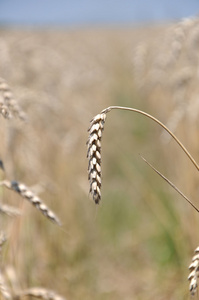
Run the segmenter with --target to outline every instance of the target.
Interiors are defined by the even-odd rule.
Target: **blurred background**
[[[1,117],[1,141],[0,154],[5,166],[6,173],[2,172],[1,177],[22,182],[31,187],[60,218],[63,224],[61,229],[48,221],[35,209],[11,191],[1,191],[1,202],[19,207],[23,212],[22,216],[12,219],[2,215],[1,226],[8,236],[8,242],[3,250],[1,262],[13,290],[39,286],[52,289],[67,299],[98,300],[162,299],[189,299],[188,266],[199,242],[199,214],[141,160],[139,152],[173,182],[198,206],[198,172],[179,147],[158,125],[140,115],[125,111],[112,111],[107,116],[102,143],[102,201],[97,208],[90,198],[87,174],[86,143],[88,136],[89,121],[104,108],[113,105],[128,106],[144,110],[161,120],[177,135],[198,162],[199,160],[198,129],[199,96],[199,21],[197,17],[199,9],[199,1],[139,1],[122,0],[92,1],[87,0],[63,1],[22,1],[0,0],[0,75],[11,87],[14,97],[27,116],[27,123],[17,119],[6,120]]]

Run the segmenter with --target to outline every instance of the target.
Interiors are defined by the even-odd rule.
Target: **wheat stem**
[[[192,206],[198,213],[199,211],[199,209],[193,204],[191,200],[189,200],[189,198],[182,193],[172,182],[161,173],[152,165],[142,156],[141,157],[155,172],[161,177],[176,191]]]

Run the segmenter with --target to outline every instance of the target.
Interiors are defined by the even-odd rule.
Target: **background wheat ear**
[[[192,263],[189,266],[190,273],[188,277],[189,282],[190,280],[190,285],[189,287],[191,295],[194,295],[196,293],[198,286],[199,268],[199,247],[197,247],[195,251],[195,253],[192,259]]]
[[[26,199],[34,206],[45,216],[50,220],[60,226],[61,226],[61,223],[57,216],[43,203],[41,199],[37,196],[25,185],[16,181],[12,181],[4,180],[0,182],[0,185],[5,186],[5,187],[18,193],[24,198]]]
[[[102,133],[104,128],[104,124],[106,119],[106,113],[102,113],[97,115],[91,120],[89,130],[88,128],[89,136],[87,143],[87,157],[89,162],[88,165],[88,177],[90,185],[90,192],[95,203],[98,205],[101,199],[101,175],[102,177],[101,168],[101,145]]]
[[[24,121],[28,120],[26,115],[22,110],[18,104],[17,100],[14,97],[11,89],[7,82],[2,78],[0,78],[0,93],[2,97],[1,101],[0,102],[0,113],[6,118],[10,118],[14,115],[16,117]]]

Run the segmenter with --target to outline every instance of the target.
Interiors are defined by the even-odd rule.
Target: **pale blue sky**
[[[81,25],[114,24],[124,24],[133,23],[152,22],[176,20],[186,17],[197,15],[199,12],[199,0],[119,0],[0,0],[0,24],[20,25],[24,24],[29,25],[71,25]]]

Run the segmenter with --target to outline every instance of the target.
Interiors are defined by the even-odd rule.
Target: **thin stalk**
[[[189,198],[182,193],[172,182],[161,173],[152,165],[141,155],[141,157],[155,172],[162,178],[176,191],[192,206],[198,213],[199,211],[199,209],[193,204],[191,200],[189,200]]]
[[[101,113],[103,113],[107,114],[109,112],[114,109],[126,110],[135,112],[143,115],[149,118],[154,121],[158,124],[171,135],[171,136],[177,143],[188,157],[194,165],[199,172],[199,166],[196,162],[192,156],[182,143],[179,140],[175,135],[174,133],[170,131],[166,125],[165,125],[160,121],[156,118],[149,114],[141,110],[140,110],[133,108],[117,106],[110,106],[102,111]]]

